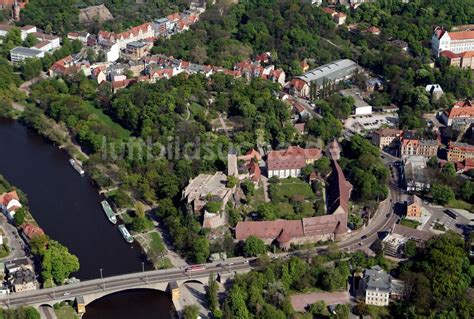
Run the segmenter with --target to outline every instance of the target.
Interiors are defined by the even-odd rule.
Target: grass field
[[[55,309],[55,313],[57,317],[57,319],[76,319],[80,318],[75,311],[71,306],[62,306],[61,308],[57,309]]]
[[[288,179],[282,179],[280,185],[272,185],[271,187],[274,189],[276,197],[279,198],[284,197],[290,199],[294,195],[300,195],[304,196],[306,200],[315,199],[315,196],[309,184],[299,179],[295,178],[290,178]]]
[[[422,224],[420,223],[419,222],[407,219],[402,219],[400,223],[401,225],[416,229],[417,226]]]
[[[93,114],[96,115],[98,119],[106,125],[108,126],[118,133],[120,137],[124,139],[130,137],[130,131],[129,131],[124,128],[119,124],[113,121],[108,115],[104,114],[102,110],[94,107],[91,103],[85,103],[86,107],[87,110]]]
[[[472,212],[470,213],[474,212],[474,205],[472,205],[467,202],[460,200],[453,200],[449,202],[447,206],[451,208],[459,209],[463,209]]]
[[[151,238],[150,244],[150,248],[154,251],[160,254],[164,253],[166,250],[166,249],[163,242],[161,237],[160,234],[156,233],[157,232],[153,232],[149,234],[150,240]]]

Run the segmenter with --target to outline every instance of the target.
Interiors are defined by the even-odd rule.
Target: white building
[[[20,47],[16,47],[11,50],[10,51],[10,59],[13,63],[17,63],[22,61],[28,58],[40,58],[44,57],[44,51],[32,48]]]
[[[388,306],[389,302],[391,287],[391,276],[384,271],[380,266],[376,265],[370,269],[366,269],[364,274],[363,283],[363,287],[365,291],[365,302],[367,305],[384,306]]]
[[[440,27],[436,27],[433,34],[432,39],[432,54],[438,58],[442,51],[450,51],[454,53],[460,53],[468,51],[474,51],[474,31],[467,31],[447,32],[444,28]]]
[[[321,150],[317,148],[304,149],[297,146],[290,146],[288,149],[268,152],[267,163],[268,177],[270,178],[276,176],[280,178],[297,177],[301,174],[301,170],[308,165],[312,164],[321,157]]]

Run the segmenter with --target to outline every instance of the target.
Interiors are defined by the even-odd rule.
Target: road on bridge
[[[105,292],[113,292],[143,287],[144,289],[148,285],[159,283],[167,283],[172,281],[185,280],[192,280],[196,277],[207,277],[212,273],[220,273],[228,271],[235,272],[243,272],[251,270],[252,266],[244,258],[240,261],[233,264],[231,269],[223,268],[221,264],[206,264],[206,269],[201,271],[191,272],[186,272],[185,269],[177,269],[146,271],[139,273],[123,275],[98,279],[52,288],[43,289],[13,294],[0,296],[0,303],[6,307],[16,307],[26,305],[49,303],[56,300],[60,300],[73,299],[77,296],[84,296],[90,294]]]

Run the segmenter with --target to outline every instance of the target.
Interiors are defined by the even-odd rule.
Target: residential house
[[[328,180],[329,184],[327,208],[328,215],[306,218],[299,220],[282,220],[282,219],[271,221],[251,221],[239,222],[236,227],[236,239],[240,241],[246,240],[249,236],[254,236],[261,239],[267,244],[276,244],[282,249],[288,249],[291,244],[300,244],[320,241],[340,239],[347,231],[347,217],[349,209],[349,200],[352,189],[352,185],[346,180],[341,168],[336,161],[332,161],[332,172]]]
[[[51,77],[58,76],[62,76],[79,72],[83,72],[87,76],[91,76],[90,63],[87,61],[81,61],[77,62],[73,60],[72,56],[68,56],[64,58],[57,61],[53,64],[49,70],[49,74]]]
[[[381,31],[380,28],[373,26],[372,26],[368,28],[363,32],[368,33],[376,36],[380,35]]]
[[[289,83],[288,89],[290,94],[291,94],[298,97],[308,97],[310,93],[310,87],[308,83],[303,80],[298,78],[293,78]]]
[[[26,269],[21,269],[13,273],[9,278],[9,283],[13,292],[23,292],[27,291],[36,290],[37,288],[35,274],[31,269],[24,268]]]
[[[259,164],[262,158],[259,152],[254,149],[250,149],[245,155],[235,157],[235,162],[234,166],[236,167],[239,179],[249,178],[254,184],[258,185],[261,175],[261,170]],[[229,170],[228,175],[229,176],[233,175],[231,170],[230,172]],[[228,163],[228,168],[230,168],[231,162],[230,160]]]
[[[19,197],[16,191],[12,191],[10,192],[4,193],[0,195],[0,204],[3,212],[11,221],[15,215],[15,211],[22,207]]]
[[[91,78],[95,80],[98,83],[96,84],[100,84],[108,79],[106,79],[106,74],[104,73],[105,67],[103,71],[100,67],[95,67],[91,72]]]
[[[471,124],[474,123],[474,104],[468,98],[467,100],[461,101],[456,102],[451,109],[444,111],[441,115],[441,120],[445,125],[450,126]]]
[[[301,169],[313,163],[321,157],[321,150],[317,148],[304,149],[298,146],[291,146],[284,150],[274,151],[269,152],[267,158],[267,163],[268,177],[270,178],[276,176],[280,178],[297,177],[301,174]]]
[[[327,7],[322,9],[324,12],[331,16],[334,22],[338,25],[343,25],[346,21],[347,17],[345,13],[335,11],[334,9]]]
[[[22,40],[24,41],[29,33],[33,33],[37,32],[37,30],[35,26],[25,25],[27,26],[20,27],[20,35]],[[15,27],[14,25],[10,24],[0,24],[0,37],[5,37],[12,28]]]
[[[438,151],[439,145],[439,140],[421,140],[410,136],[406,138],[405,135],[402,135],[402,139],[400,145],[400,157],[404,158],[408,156],[420,156],[431,157],[436,156]]]
[[[390,274],[386,273],[380,266],[376,265],[371,268],[364,271],[364,277],[363,277],[359,292],[362,292],[365,297],[365,302],[367,305],[382,306],[388,306],[392,293],[394,293],[396,299],[398,299],[401,293],[402,283],[398,281],[394,281]]]
[[[417,218],[421,217],[422,209],[422,202],[420,198],[418,196],[414,195],[410,195],[408,198],[406,205],[406,216],[409,217],[417,217]]]
[[[33,270],[33,265],[31,261],[27,258],[25,257],[21,257],[23,258],[18,258],[6,261],[5,262],[5,270],[7,274],[7,275],[11,275],[16,272],[22,269],[28,269]]]
[[[408,43],[402,40],[398,39],[391,41],[391,44],[396,47],[403,51],[407,52],[408,50]]]
[[[400,142],[400,138],[403,132],[402,130],[396,129],[392,129],[388,128],[386,129],[380,129],[374,132],[373,136],[372,137],[372,143],[376,146],[383,150],[383,149],[388,148],[392,148],[397,147],[399,142]]]
[[[85,46],[87,46],[88,40],[88,39],[90,36],[91,35],[87,32],[70,32],[67,34],[67,38],[71,40],[78,40]]]
[[[442,27],[436,27],[433,34],[431,44],[432,48],[432,52],[434,56],[439,57],[443,51],[449,51],[455,54],[461,53],[469,51],[474,51],[474,31],[465,31],[449,32]]]
[[[447,157],[448,161],[455,162],[461,162],[467,159],[474,159],[474,145],[472,145],[465,143],[454,142],[450,142],[448,148]]]
[[[129,54],[131,58],[137,60],[141,58],[147,54],[148,53],[149,45],[148,46],[145,42],[139,41],[133,41],[135,42],[131,42],[126,45],[126,50],[127,54]]]
[[[112,32],[104,31],[100,31],[98,35],[98,42],[100,43],[105,42],[109,42],[114,43],[118,45],[119,49],[124,49],[128,43],[155,37],[154,36],[154,30],[151,23],[144,23],[144,24],[131,28],[127,31],[116,34]]]
[[[17,63],[29,58],[40,58],[44,57],[44,51],[38,49],[32,48],[20,47],[16,47],[10,50],[10,58],[11,62],[16,63]]]
[[[295,123],[293,126],[296,130],[298,133],[302,135],[306,133],[305,130],[305,124],[307,123],[302,122],[304,123]]]
[[[436,101],[444,95],[444,92],[439,84],[430,84],[425,87],[425,91],[430,95],[433,101]]]

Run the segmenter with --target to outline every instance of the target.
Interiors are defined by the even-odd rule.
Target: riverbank
[[[117,181],[107,187],[100,187],[104,178],[112,181],[117,179],[112,172],[95,164],[97,162],[89,162],[89,156],[82,151],[81,147],[74,142],[70,132],[64,124],[60,124],[44,115],[38,108],[32,106],[26,109],[19,121],[27,126],[62,150],[65,150],[67,154],[80,163],[98,188],[98,193],[105,196],[119,214],[119,218],[123,221],[137,239],[148,259],[156,268],[167,268],[172,265],[177,266],[182,266],[187,264],[184,259],[180,258],[169,249],[166,249],[165,254],[161,251],[157,252],[153,248],[161,246],[158,242],[164,237],[153,217],[152,212],[155,207],[147,205],[134,197],[132,193],[120,191],[121,198],[128,197],[124,200],[118,200],[116,195],[121,185]],[[141,214],[137,214],[137,207],[143,207]]]

